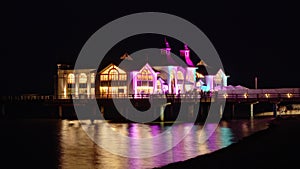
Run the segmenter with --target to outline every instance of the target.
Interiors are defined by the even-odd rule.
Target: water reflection
[[[214,151],[229,145],[241,138],[250,134],[255,131],[263,129],[267,127],[266,123],[258,120],[230,121],[231,122],[222,121],[218,124],[208,124],[206,128],[203,128],[203,125],[196,125],[189,123],[180,123],[171,125],[162,123],[145,124],[131,123],[112,123],[108,125],[103,121],[96,121],[92,123],[88,121],[80,125],[79,121],[75,121],[61,120],[61,138],[60,142],[61,146],[61,155],[60,164],[62,168],[99,168],[103,169],[108,168],[152,168],[168,164],[173,162],[185,160],[196,156]],[[188,135],[176,146],[170,150],[162,154],[149,158],[128,158],[113,154],[100,147],[91,140],[81,127],[83,127],[96,142],[105,142],[113,148],[128,154],[132,154],[138,157],[147,151],[151,151],[155,152],[162,149],[168,148],[173,143],[178,141],[177,139],[191,127],[192,124],[194,126]],[[144,150],[141,151],[140,146],[137,142],[137,138],[150,138],[158,135],[165,131],[170,132],[167,136],[162,139],[153,141],[152,143],[143,145]],[[131,137],[129,142],[121,137],[115,138],[109,137],[113,130],[125,136]],[[219,125],[214,132],[215,125]],[[208,141],[204,138],[209,135]]]

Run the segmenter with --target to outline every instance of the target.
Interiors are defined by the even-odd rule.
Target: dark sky
[[[243,1],[206,1],[194,3],[183,1],[179,3],[162,1],[139,1],[139,3],[130,3],[130,1],[89,2],[83,1],[76,2],[72,1],[18,1],[20,2],[1,3],[0,7],[1,19],[1,73],[1,95],[12,95],[30,93],[53,94],[53,77],[56,73],[56,63],[67,63],[74,64],[79,53],[84,44],[92,34],[104,25],[117,18],[133,13],[150,11],[174,14],[187,20],[194,24],[207,35],[219,54],[226,72],[230,76],[228,83],[234,85],[242,85],[250,88],[254,88],[254,77],[258,76],[258,88],[300,87],[300,80],[298,68],[299,46],[299,11],[294,3],[268,1],[247,3]],[[123,53],[127,50],[123,48],[117,52]],[[163,45],[163,40],[158,45]]]

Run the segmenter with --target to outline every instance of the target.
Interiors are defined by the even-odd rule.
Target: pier
[[[272,116],[276,116],[284,109],[297,109],[297,107],[300,102],[300,88],[280,88],[278,89],[258,89],[236,90],[221,90],[209,93],[201,93],[196,92],[187,94],[168,94],[164,95],[160,94],[146,95],[123,95],[106,95],[82,96],[75,98],[70,95],[70,96],[63,98],[61,96],[47,95],[48,96],[40,95],[3,96],[1,98],[1,117],[11,116],[13,114],[17,117],[27,116],[29,114],[35,114],[32,116],[60,118],[64,118],[75,117],[74,106],[81,106],[88,108],[89,112],[85,113],[92,113],[96,116],[104,115],[105,119],[120,119],[124,118],[120,113],[116,113],[117,110],[114,106],[113,100],[121,101],[129,100],[134,107],[140,111],[144,111],[155,104],[153,115],[160,114],[160,119],[167,119],[171,120],[177,117],[176,111],[182,107],[188,116],[198,116],[202,119],[206,117],[211,103],[218,101],[223,101],[227,103],[222,107],[220,107],[220,111],[224,109],[224,111],[215,113],[220,113],[221,116],[233,118],[240,117],[254,118],[256,114],[264,112],[272,112]],[[98,107],[91,107],[91,102],[96,100],[98,104]],[[125,114],[129,114],[127,106],[124,106],[121,111],[125,111]],[[167,101],[163,106],[159,104],[163,101]],[[161,114],[164,109],[165,114]],[[76,105],[74,103],[76,99]]]

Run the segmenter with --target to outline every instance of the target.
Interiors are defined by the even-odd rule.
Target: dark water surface
[[[78,121],[46,119],[28,119],[6,120],[0,120],[1,148],[1,168],[57,168],[78,169],[97,168],[101,169],[112,168],[152,168],[162,166],[171,163],[188,159],[203,154],[209,153],[229,145],[248,135],[260,130],[267,128],[268,122],[272,119],[268,118],[261,118],[263,119],[222,121],[218,124],[208,124],[206,130],[214,129],[214,125],[219,125],[208,140],[201,144],[199,142],[201,129],[203,128],[203,124],[196,124],[188,135],[176,146],[170,150],[162,154],[148,158],[129,158],[113,154],[94,143],[81,127],[87,127],[89,134],[93,135],[94,139],[99,139],[103,142],[108,142],[112,148],[118,149],[120,148],[128,154],[143,155],[142,152],[137,149],[134,144],[124,144],[122,140],[109,137],[111,130],[119,132],[130,137],[149,137],[154,136],[168,129],[172,128],[172,134],[167,138],[158,143],[154,143],[144,149],[162,149],[171,144],[177,133],[181,133],[193,123],[178,123],[174,124],[166,123],[141,124],[135,123],[110,123],[108,127],[104,125],[106,121],[94,121],[94,124],[89,121],[82,124]]]

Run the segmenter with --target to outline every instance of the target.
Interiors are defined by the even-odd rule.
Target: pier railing
[[[47,101],[60,100],[85,99],[110,99],[114,98],[118,99],[158,99],[162,98],[187,99],[200,99],[204,98],[217,99],[225,99],[229,101],[248,101],[246,100],[253,101],[257,101],[280,100],[300,100],[300,88],[284,88],[280,89],[259,89],[237,90],[223,90],[212,92],[194,92],[182,94],[135,94],[137,95],[131,94],[110,94],[88,95],[77,95],[79,96],[71,95],[63,95],[59,96],[49,95],[32,95],[10,96],[1,96],[1,101],[12,101],[16,102],[21,101]]]

